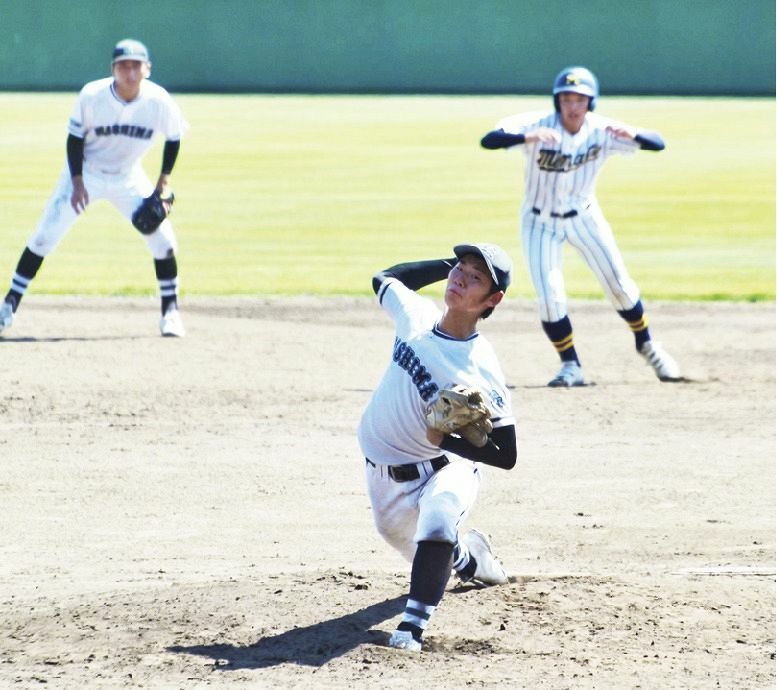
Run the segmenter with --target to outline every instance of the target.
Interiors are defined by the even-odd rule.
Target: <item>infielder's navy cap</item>
[[[480,257],[484,260],[488,267],[492,277],[499,290],[505,291],[511,282],[512,272],[512,261],[505,251],[498,246],[493,244],[483,243],[467,244],[456,245],[453,249],[457,258],[461,258],[465,255],[470,254],[474,254]]]
[[[134,60],[144,62],[150,62],[149,54],[145,45],[137,40],[129,39],[124,39],[115,45],[113,52],[112,64],[125,60]]]

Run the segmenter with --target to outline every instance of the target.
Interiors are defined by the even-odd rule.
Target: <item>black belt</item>
[[[421,476],[418,468],[416,464],[404,464],[406,465],[387,466],[388,476],[396,482],[404,482],[418,480]],[[428,461],[431,465],[434,472],[438,471],[450,463],[449,459],[444,455],[435,458]],[[365,458],[367,463],[374,467],[378,466],[368,458]]]
[[[578,215],[578,210],[572,210],[562,214],[550,212],[550,216],[554,218],[559,218],[566,219],[574,217]],[[536,215],[541,215],[541,210],[535,207],[530,210]]]

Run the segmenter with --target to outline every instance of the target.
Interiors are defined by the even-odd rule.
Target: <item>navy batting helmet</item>
[[[599,86],[598,81],[594,74],[585,67],[576,66],[566,68],[559,73],[554,80],[553,89],[554,105],[557,112],[559,108],[558,94],[565,92],[572,92],[584,95],[589,97],[589,111],[593,111],[599,94]]]

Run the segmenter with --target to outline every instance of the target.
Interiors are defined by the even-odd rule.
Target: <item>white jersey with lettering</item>
[[[68,133],[84,139],[84,166],[91,171],[110,174],[126,174],[137,164],[152,145],[154,138],[160,136],[167,140],[178,141],[187,126],[179,108],[165,89],[147,79],[143,80],[138,97],[129,102],[122,100],[115,91],[113,77],[108,77],[87,83],[80,92],[71,114],[68,125]]]
[[[440,455],[440,449],[430,444],[426,438],[425,409],[434,400],[441,389],[460,384],[476,387],[486,395],[488,404],[495,412],[494,427],[514,424],[510,395],[499,363],[491,345],[482,334],[476,333],[466,340],[454,339],[440,330],[437,325],[442,313],[432,300],[419,295],[396,279],[390,278],[384,281],[378,292],[379,303],[395,322],[396,330],[391,362],[363,414],[358,430],[358,437],[364,456],[377,465],[395,465],[424,462]]]
[[[521,212],[521,230],[523,251],[537,295],[541,321],[556,322],[567,315],[567,299],[562,270],[562,246],[565,241],[574,246],[596,276],[616,310],[632,309],[639,299],[639,290],[629,274],[610,228],[595,197],[596,178],[606,159],[613,154],[631,155],[641,146],[636,141],[614,136],[607,128],[624,126],[619,122],[588,112],[580,131],[573,135],[565,130],[558,112],[540,113],[535,112],[509,117],[496,126],[511,134],[525,134],[541,127],[553,129],[560,135],[560,143],[531,142],[518,145],[525,155],[525,192]]]
[[[169,141],[179,141],[188,125],[167,90],[144,78],[138,97],[129,102],[122,100],[115,91],[113,78],[109,77],[87,83],[79,94],[68,123],[68,133],[84,139],[83,181],[91,204],[101,199],[109,200],[128,221],[144,198],[152,192],[154,187],[141,165],[142,158],[158,135]],[[36,254],[44,257],[54,250],[78,217],[69,203],[73,189],[69,168],[66,163],[35,229],[27,241],[27,247]],[[154,258],[164,259],[177,250],[177,241],[169,219],[164,219],[157,232],[143,236]]]

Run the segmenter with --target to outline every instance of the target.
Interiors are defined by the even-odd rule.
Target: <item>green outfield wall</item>
[[[154,62],[154,78],[172,90],[204,92],[298,92],[545,93],[556,72],[568,64],[583,63],[599,75],[604,93],[768,95],[775,92],[775,0],[480,0],[10,0],[0,0],[0,90],[70,90],[107,73],[112,45],[121,38],[132,37],[147,42]]]

